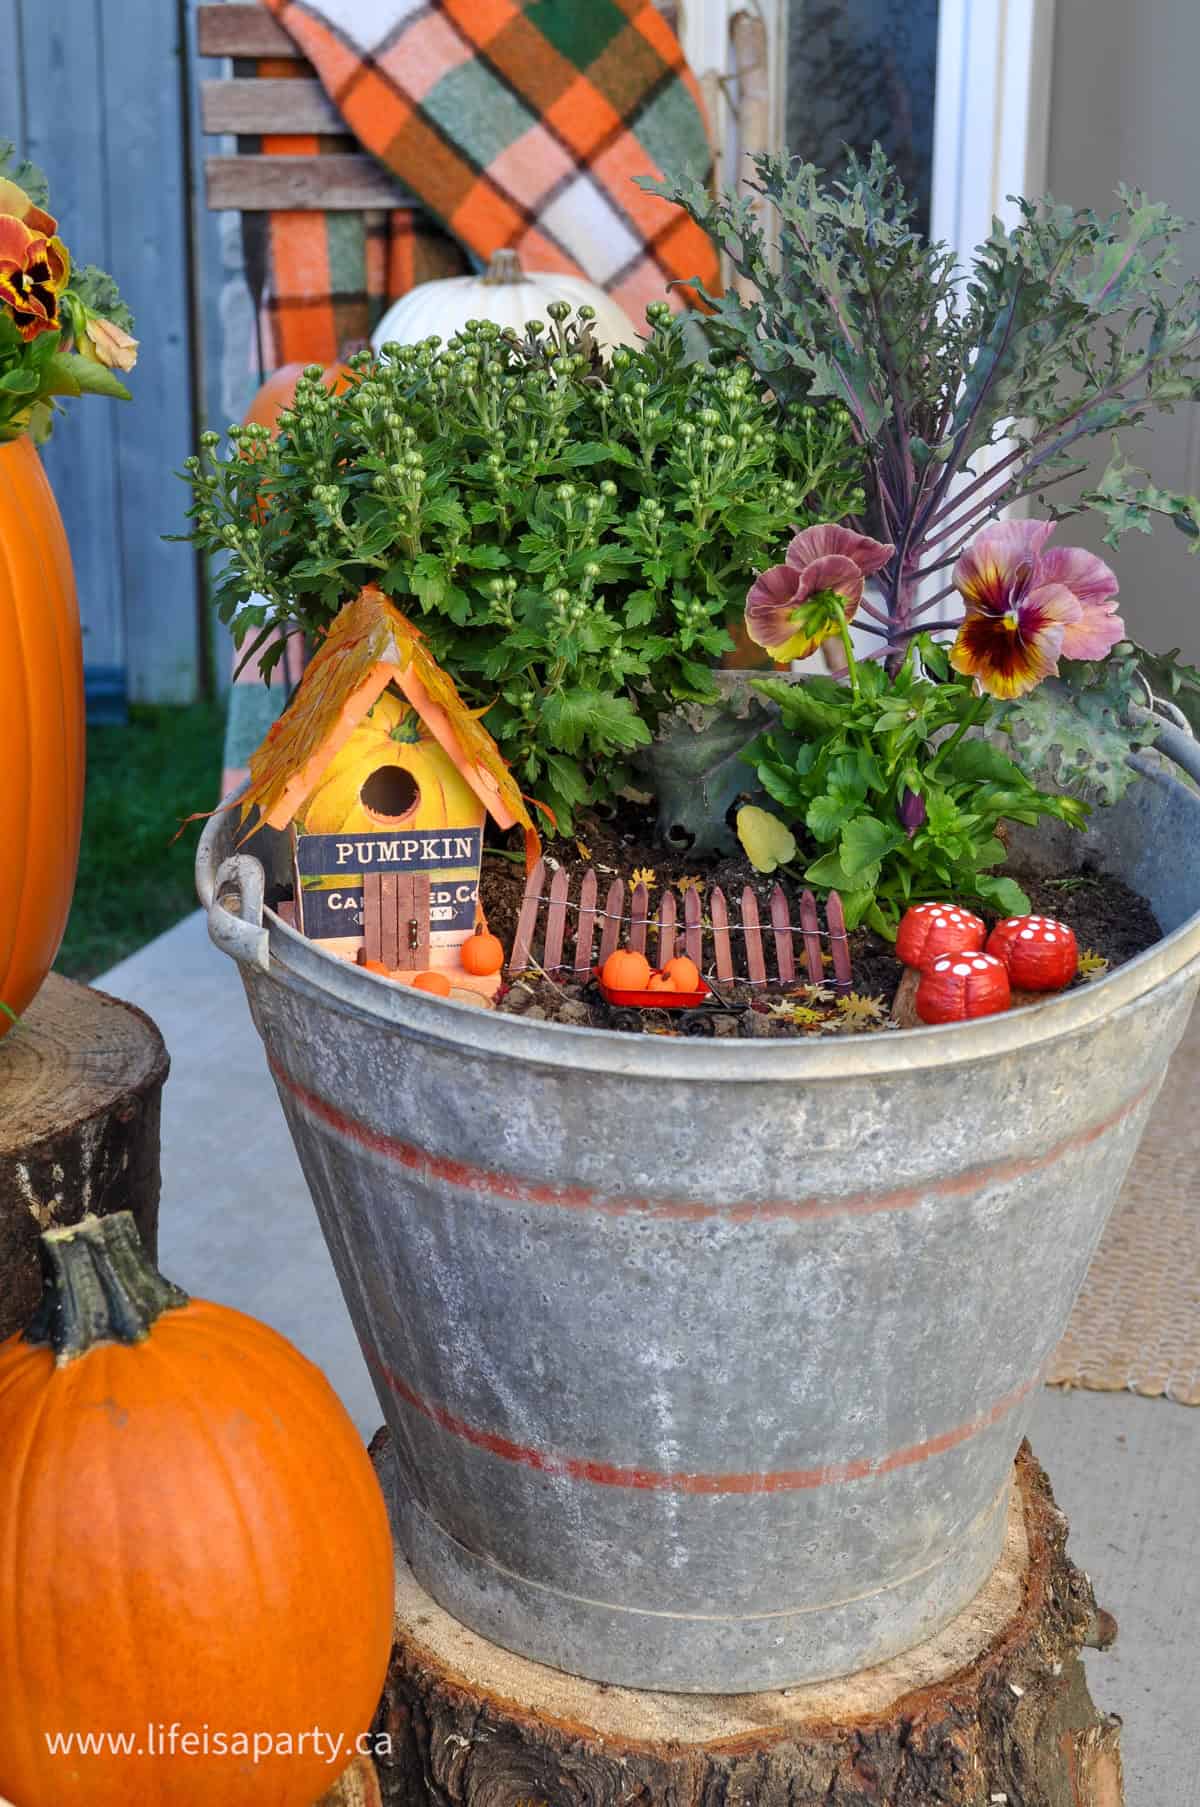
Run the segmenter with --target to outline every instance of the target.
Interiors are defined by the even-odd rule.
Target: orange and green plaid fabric
[[[270,215],[263,328],[270,361],[331,361],[347,342],[364,339],[387,303],[419,282],[465,269],[462,247],[480,259],[512,246],[526,269],[581,274],[612,294],[636,320],[674,279],[700,276],[711,290],[719,283],[715,248],[682,211],[643,191],[633,178],[687,168],[707,178],[713,158],[699,90],[674,33],[650,0],[263,0],[312,64],[354,137],[384,163],[421,206],[384,215],[287,212]],[[292,137],[263,140],[263,151],[313,153],[320,140]]]

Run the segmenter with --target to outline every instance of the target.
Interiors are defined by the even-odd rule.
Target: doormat
[[[1200,1406],[1200,1125],[1196,1116],[1200,1093],[1200,1007],[1173,1059],[1128,1179],[1091,1266],[1065,1334],[1048,1367],[1047,1384],[1104,1391],[1129,1390],[1150,1398],[1163,1396],[1179,1404]]]

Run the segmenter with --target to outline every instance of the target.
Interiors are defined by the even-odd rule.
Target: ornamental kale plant
[[[683,329],[664,305],[648,310],[649,336],[642,349],[618,349],[606,365],[594,348],[588,314],[557,303],[520,338],[490,322],[474,322],[448,345],[386,346],[381,362],[358,353],[344,393],[328,394],[315,367],[302,380],[273,440],[261,427],[232,428],[226,453],[206,434],[201,459],[189,460],[194,544],[227,555],[216,588],[219,614],[254,651],[277,629],[318,636],[366,582],[374,582],[419,622],[434,655],[485,719],[523,787],[551,806],[564,830],[579,806],[612,795],[629,781],[628,755],[649,740],[658,717],[677,701],[716,699],[711,667],[733,643],[726,623],[742,611],[748,572],[768,560],[795,525],[854,512],[865,502],[848,416],[839,405],[779,402],[746,364],[717,368],[687,362]]]
[[[1176,242],[1186,222],[1124,186],[1110,218],[1045,201],[1018,200],[1020,220],[1009,230],[996,223],[963,278],[947,245],[928,242],[911,224],[911,204],[878,145],[866,162],[850,157],[846,181],[832,184],[811,164],[769,155],[757,158],[757,193],[773,205],[729,194],[714,198],[692,179],[673,180],[654,189],[677,202],[720,243],[757,292],[747,301],[731,288],[715,299],[705,328],[715,344],[746,359],[783,400],[835,398],[847,408],[867,462],[865,526],[893,549],[880,577],[882,603],[865,604],[860,627],[876,637],[893,673],[913,636],[939,626],[954,585],[948,576],[973,534],[1011,504],[1036,495],[1052,520],[1091,507],[1105,516],[1109,545],[1130,529],[1149,532],[1155,515],[1172,520],[1200,549],[1200,500],[1153,487],[1120,450],[1119,433],[1200,393],[1200,279],[1175,284]],[[1083,486],[1082,447],[1098,434],[1113,435],[1113,458],[1095,488]],[[778,245],[768,244],[766,218],[777,222]]]
[[[759,781],[803,843],[805,882],[841,892],[850,927],[864,921],[891,940],[908,904],[941,897],[977,901],[1005,915],[1027,912],[1030,902],[1015,880],[992,872],[1008,855],[998,830],[1004,821],[1031,824],[1048,815],[1079,828],[1089,812],[1079,800],[1040,792],[1007,754],[970,730],[987,726],[997,706],[951,670],[945,649],[921,634],[910,636],[897,672],[889,675],[879,662],[856,662],[851,651],[847,684],[819,676],[792,685],[780,679],[755,680],[754,687],[778,707],[780,722],[743,755],[756,767]],[[745,811],[750,829],[761,830],[760,811]],[[756,848],[750,833],[742,833],[746,851],[755,860]]]

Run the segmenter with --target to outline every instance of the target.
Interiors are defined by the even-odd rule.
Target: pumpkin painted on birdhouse
[[[417,710],[391,687],[380,695],[341,750],[334,756],[300,811],[304,833],[325,835],[392,830],[397,828],[436,829],[482,825],[486,808],[428,728]]]
[[[242,800],[244,812],[256,804],[266,825],[292,834],[296,889],[296,924],[306,935],[370,969],[407,976],[444,966],[471,991],[494,991],[499,977],[464,971],[459,951],[477,927],[483,830],[488,815],[502,828],[523,824],[529,861],[537,856],[538,838],[516,783],[491,737],[429,652],[420,633],[377,588],[369,587],[337,615],[311,662],[294,699],[250,761],[250,784]]]

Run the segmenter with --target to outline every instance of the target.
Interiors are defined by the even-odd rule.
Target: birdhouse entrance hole
[[[420,789],[413,775],[406,769],[394,766],[383,766],[371,773],[361,787],[360,800],[373,817],[384,826],[403,821],[411,815],[420,801]]]

